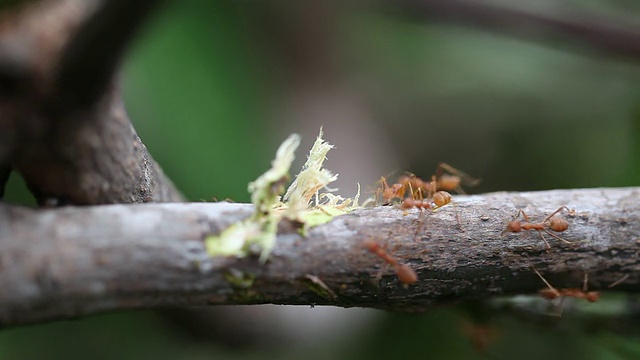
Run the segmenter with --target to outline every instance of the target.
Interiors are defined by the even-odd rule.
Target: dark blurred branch
[[[179,201],[183,198],[152,158],[133,128],[124,108],[120,93],[115,83],[117,67],[127,45],[135,35],[139,26],[148,16],[157,1],[145,0],[130,1],[112,0],[41,0],[14,7],[1,14],[0,21],[0,136],[0,167],[10,166],[22,175],[30,189],[40,204],[56,205],[65,204],[95,204]]]
[[[554,44],[559,40],[563,40],[570,45],[580,45],[579,50],[589,49],[606,56],[614,56],[633,59],[640,59],[640,24],[623,24],[620,20],[578,10],[574,8],[566,9],[562,16],[537,13],[499,5],[489,1],[477,0],[412,0],[390,1],[382,0],[388,10],[406,17],[421,20],[425,19],[450,22],[477,27],[517,37]]]
[[[62,101],[62,105],[74,109],[80,108],[92,104],[102,96],[113,81],[114,75],[127,47],[139,29],[162,0],[107,0],[102,2],[97,11],[86,20],[73,35],[64,49],[55,75],[55,87],[58,94],[57,101]]]
[[[536,292],[545,286],[530,268],[534,265],[557,288],[581,287],[584,274],[588,272],[590,290],[601,290],[626,275],[627,279],[614,289],[640,293],[640,215],[639,188],[622,188],[491,194],[454,197],[455,205],[420,216],[415,209],[406,215],[394,206],[365,209],[336,218],[331,222],[313,229],[304,238],[292,227],[282,226],[276,247],[264,265],[255,258],[209,258],[204,246],[205,236],[219,232],[252,212],[251,205],[220,203],[172,204],[88,207],[39,211],[0,205],[0,323],[7,326],[87,315],[102,311],[182,305],[275,303],[282,304],[353,306],[419,311],[436,304],[495,296]],[[575,218],[563,213],[571,227],[561,235],[576,243],[566,244],[550,238],[552,247],[549,253],[536,232],[500,235],[506,224],[519,208],[524,208],[534,220],[539,220],[562,205],[577,209]],[[407,287],[401,285],[393,271],[363,246],[364,239],[372,239],[385,245],[391,254],[417,272],[420,281]]]
[[[2,200],[4,196],[5,188],[7,182],[9,178],[11,170],[11,167],[9,166],[4,165],[0,165],[0,200]]]

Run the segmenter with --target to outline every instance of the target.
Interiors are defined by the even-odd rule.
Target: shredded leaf
[[[307,209],[310,205],[312,197],[317,194],[320,189],[324,188],[331,192],[336,190],[327,188],[328,184],[336,180],[338,176],[337,174],[332,174],[329,170],[322,168],[323,163],[329,150],[331,150],[334,146],[326,142],[322,138],[322,128],[301,171],[295,178],[282,199],[288,205],[287,217],[295,217],[295,214]]]
[[[218,236],[209,236],[206,240],[206,247],[209,254],[213,256],[229,256],[234,255],[240,257],[246,256],[252,246],[256,245],[262,250],[260,258],[264,262],[275,244],[277,224],[281,217],[274,211],[284,190],[285,185],[289,178],[289,171],[294,158],[294,153],[300,142],[300,136],[294,133],[281,144],[272,163],[272,167],[248,186],[252,201],[256,208],[254,215],[248,219],[230,226]]]
[[[258,216],[262,213],[268,213],[272,212],[273,208],[279,201],[279,196],[284,192],[284,188],[290,177],[289,172],[292,163],[294,159],[294,153],[300,142],[300,135],[293,134],[283,142],[277,151],[275,159],[272,162],[272,167],[266,172],[248,185],[248,190],[251,194],[252,203],[256,206],[256,213],[254,217]]]
[[[319,134],[302,169],[289,187],[281,203],[280,198],[289,179],[289,172],[294,156],[294,152],[299,145],[300,137],[295,134],[290,136],[278,149],[270,169],[248,185],[248,189],[256,209],[255,213],[248,219],[230,226],[218,236],[209,236],[206,240],[207,252],[213,256],[245,256],[257,248],[261,251],[260,260],[264,262],[275,245],[278,222],[284,217],[304,223],[303,233],[311,227],[330,221],[333,217],[344,214],[359,207],[360,185],[355,198],[346,198],[329,193],[338,190],[327,186],[339,176],[322,167],[328,151],[334,147],[322,139],[322,128]],[[319,193],[323,189],[328,192]]]

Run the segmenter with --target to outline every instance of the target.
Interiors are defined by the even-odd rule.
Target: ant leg
[[[573,242],[567,240],[553,233],[546,229],[543,230],[549,235],[555,238],[556,239],[569,244],[573,244]]]
[[[462,187],[458,185],[454,190],[455,192],[459,194],[466,195],[466,193],[462,188]]]
[[[423,210],[420,206],[419,211],[419,215],[416,221],[418,225],[414,234],[414,237],[417,238],[419,233],[422,231],[426,224],[427,219],[424,213]]]
[[[570,212],[572,211],[566,206],[561,206],[546,218],[545,219],[543,222],[544,223],[548,221],[555,215],[561,211],[565,209]]]
[[[383,188],[384,189],[390,188],[389,187],[388,183],[385,177],[383,175],[380,180],[382,184]]]
[[[525,221],[526,222],[530,223],[532,221],[530,221],[528,216],[521,208],[519,211],[519,215],[521,213]]]
[[[389,201],[391,199],[386,199],[387,196],[386,193],[389,188],[389,186],[385,177],[383,175],[380,179],[381,187],[378,188],[376,192],[376,203],[378,199],[378,194],[381,193],[382,201],[383,205]]]
[[[465,173],[461,171],[446,163],[442,162],[438,164],[436,171],[436,176],[439,177],[442,175],[443,171],[446,171],[451,174],[457,176],[461,177],[465,177],[466,175]]]
[[[411,198],[414,200],[416,200],[415,194],[412,186],[410,182],[407,182],[407,184],[409,188],[411,194]],[[419,199],[422,200],[422,198]]]
[[[546,239],[545,239],[540,230],[537,230],[541,238],[544,242],[546,246],[546,251],[549,252],[550,250],[550,245]],[[546,229],[545,232],[548,232]]]
[[[460,231],[464,232],[464,230],[461,223],[461,219],[459,211],[458,211],[456,203],[454,202],[453,204],[454,210],[456,217],[458,227],[460,230]]]
[[[562,315],[563,309],[563,305],[565,297],[561,295],[559,291],[552,286],[532,265],[532,269],[540,278],[554,294],[556,297],[560,297],[560,302],[555,306],[557,310],[556,311],[555,313],[547,313],[550,315],[561,317]]]
[[[427,198],[432,198],[438,190],[436,176],[434,175],[429,183],[429,187],[430,187]]]
[[[582,291],[586,293],[588,288],[588,273],[585,272],[583,283],[583,287]]]
[[[522,209],[519,209],[515,216],[512,219],[513,222],[515,220],[522,214],[525,221],[526,222],[530,222],[527,215],[526,214]]]
[[[472,186],[476,186],[481,180],[472,177],[460,170],[455,168],[447,163],[439,163],[435,173],[438,178],[442,175],[443,170],[455,176],[457,176],[463,181],[465,185]],[[458,189],[454,189],[457,191],[462,190],[458,185]],[[464,191],[459,193],[464,194]]]
[[[539,272],[536,268],[532,266],[531,268],[549,288],[551,290],[556,294],[559,296],[561,296],[560,295],[559,291],[552,286]]]

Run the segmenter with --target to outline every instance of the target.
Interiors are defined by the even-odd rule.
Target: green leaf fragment
[[[327,154],[334,146],[322,140],[322,128],[302,169],[289,187],[281,203],[280,198],[290,177],[289,171],[294,158],[294,153],[300,142],[300,137],[293,133],[278,149],[270,169],[248,185],[248,189],[256,211],[249,219],[232,225],[217,236],[210,236],[205,240],[208,253],[213,256],[231,256],[244,257],[257,247],[261,249],[260,260],[264,262],[275,245],[278,222],[284,217],[304,223],[303,232],[311,227],[326,223],[336,216],[344,214],[359,207],[358,203],[360,188],[354,198],[346,198],[329,193],[336,190],[328,188],[329,184],[339,176],[322,167]],[[322,189],[329,192],[320,193]]]
[[[248,188],[251,193],[251,198],[256,210],[252,217],[229,227],[218,236],[208,236],[205,241],[208,253],[213,256],[234,256],[243,257],[247,255],[251,246],[256,245],[262,249],[261,260],[265,261],[275,243],[277,227],[280,216],[274,211],[284,190],[285,185],[289,178],[289,171],[294,158],[294,153],[300,142],[300,136],[294,133],[282,143],[278,149],[275,158],[272,162],[272,167],[254,181],[249,184]]]
[[[310,205],[311,200],[314,195],[317,197],[318,190],[324,188],[330,191],[336,191],[327,187],[328,184],[336,180],[338,176],[337,174],[332,174],[329,170],[322,168],[323,163],[329,150],[331,150],[334,146],[325,142],[322,138],[322,128],[302,169],[289,187],[283,198],[284,202],[288,205],[287,216],[292,218],[302,211],[306,210]],[[318,205],[318,199],[314,205]]]

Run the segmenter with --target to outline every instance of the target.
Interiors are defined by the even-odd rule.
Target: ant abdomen
[[[568,229],[569,225],[567,221],[561,218],[553,216],[549,221],[549,228],[554,231],[558,232],[562,232]]]
[[[418,282],[418,277],[414,270],[405,264],[399,263],[395,267],[395,271],[398,278],[401,283],[406,284],[412,284]]]
[[[439,191],[434,194],[433,198],[433,202],[436,206],[436,208],[438,208],[448,204],[451,202],[452,197],[448,192],[444,191]]]

